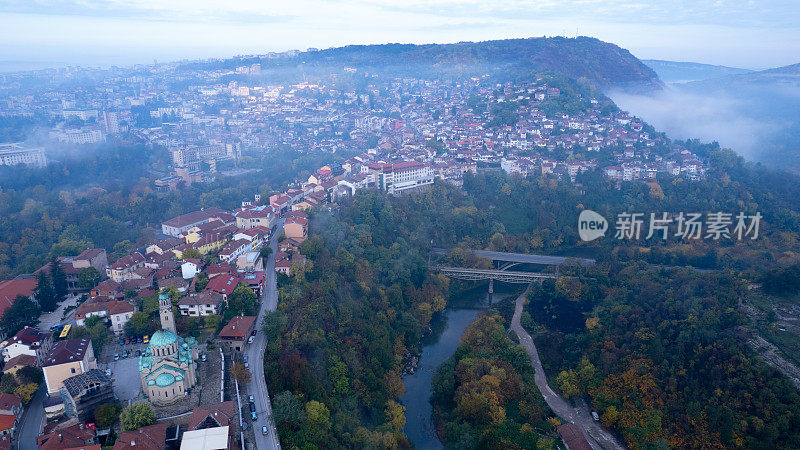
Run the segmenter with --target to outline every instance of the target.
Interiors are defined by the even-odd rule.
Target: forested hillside
[[[108,250],[110,259],[125,256],[142,244],[152,242],[161,222],[184,213],[206,207],[235,208],[255,193],[268,194],[292,180],[302,172],[330,161],[329,156],[316,153],[276,152],[252,162],[252,166],[265,169],[264,175],[257,177],[230,178],[219,175],[214,183],[193,184],[168,193],[153,192],[152,181],[165,174],[167,155],[163,150],[145,148],[141,146],[107,145],[77,154],[64,153],[44,168],[0,166],[0,280],[34,271],[56,256],[76,255],[88,247],[101,247]]]
[[[418,45],[408,44],[358,45],[303,52],[296,57],[271,59],[254,57],[232,59],[221,61],[190,63],[187,67],[234,68],[238,65],[259,62],[268,77],[269,71],[280,68],[284,72],[288,69],[303,67],[303,74],[317,70],[328,71],[341,71],[343,67],[353,67],[368,71],[395,75],[410,74],[427,76],[470,75],[480,76],[488,72],[506,77],[534,72],[555,72],[575,79],[586,78],[601,87],[612,87],[645,90],[660,89],[661,83],[654,71],[642,63],[628,51],[613,44],[587,37],[569,38],[557,37],[547,38],[537,38]]]
[[[790,381],[762,362],[746,344],[748,320],[736,307],[746,288],[740,280],[725,274],[699,274],[681,269],[669,270],[652,268],[640,263],[627,265],[609,263],[594,268],[578,279],[564,279],[557,283],[546,281],[530,293],[527,309],[534,322],[544,327],[535,339],[554,385],[567,398],[588,397],[606,425],[620,432],[631,448],[790,448],[800,446],[800,394]]]
[[[797,259],[798,198],[774,194],[797,190],[795,179],[746,163],[726,150],[686,143],[713,160],[713,175],[698,183],[668,177],[650,185],[635,183],[616,188],[601,178],[587,173],[576,186],[545,176],[522,178],[492,171],[465,176],[463,189],[438,183],[428,190],[396,197],[366,192],[341,202],[339,209],[317,211],[312,217],[311,236],[301,248],[309,263],[281,280],[279,311],[267,321],[270,340],[266,369],[271,392],[275,392],[280,438],[289,445],[341,447],[388,444],[400,447],[409,445],[402,433],[403,407],[397,402],[403,390],[401,373],[406,355],[417,347],[432,315],[446,307],[450,283],[428,270],[428,249],[433,246],[595,256],[600,263],[594,268],[534,289],[524,322],[536,337],[551,381],[567,398],[586,397],[601,414],[604,423],[620,432],[630,446],[793,448],[800,444],[800,398],[790,381],[765,364],[747,345],[753,323],[736,307],[746,281],[759,279],[763,267],[784,265]],[[549,438],[548,410],[534,397],[517,396],[515,387],[528,386],[530,375],[513,344],[499,337],[507,328],[500,318],[484,317],[464,335],[461,348],[440,370],[435,382],[435,403],[441,422],[441,435],[448,446],[481,447],[491,441],[524,447]],[[764,215],[760,238],[746,242],[629,241],[606,238],[586,245],[577,239],[576,218],[581,209],[590,207],[611,218],[620,211],[759,211]],[[710,274],[658,266],[686,264],[722,270]],[[481,265],[457,250],[447,257],[467,265]],[[481,375],[497,372],[503,390]],[[492,400],[473,410],[469,399]],[[322,409],[327,420],[311,419]]]

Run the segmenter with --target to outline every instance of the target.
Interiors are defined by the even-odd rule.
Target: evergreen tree
[[[68,292],[68,284],[66,279],[66,275],[56,258],[51,259],[51,276],[55,299],[58,304],[65,299]]]
[[[54,288],[51,283],[50,279],[45,271],[41,271],[38,276],[38,282],[36,290],[36,298],[43,312],[49,312],[55,310],[57,306],[57,300]]]
[[[6,309],[0,320],[0,330],[7,335],[13,335],[25,326],[32,326],[36,324],[40,313],[40,307],[26,296],[18,295],[15,300],[12,306]]]

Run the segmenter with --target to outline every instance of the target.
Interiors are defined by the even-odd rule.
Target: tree
[[[144,426],[155,424],[156,422],[153,411],[148,403],[138,403],[124,409],[120,416],[122,426],[125,431],[132,431]]]
[[[272,253],[272,249],[270,246],[266,245],[260,249],[260,257],[264,259],[267,259]]]
[[[13,373],[7,373],[3,373],[0,377],[0,392],[3,392],[11,394],[19,385]]]
[[[55,257],[50,260],[50,268],[51,276],[56,302],[59,303],[63,301],[66,297],[68,292],[68,285],[64,271],[57,259]]]
[[[243,386],[250,382],[251,378],[251,374],[248,368],[246,368],[243,363],[237,362],[233,364],[231,369],[231,373],[235,379],[236,379],[240,386]]]
[[[78,274],[78,287],[85,290],[91,289],[99,284],[102,278],[98,270],[93,267],[88,267],[80,270]]]
[[[43,311],[48,312],[55,310],[57,306],[57,301],[56,294],[50,279],[45,270],[38,273],[37,282],[37,287],[35,293],[35,297]]]
[[[41,368],[33,366],[24,366],[17,371],[15,375],[17,380],[21,384],[25,384],[32,383],[41,384],[43,381],[43,372]]]
[[[7,308],[0,319],[0,329],[6,334],[10,336],[15,334],[20,330],[26,326],[34,326],[38,323],[38,318],[41,312],[40,307],[26,296],[18,295],[11,307]]]
[[[180,258],[184,260],[189,259],[198,259],[202,258],[202,254],[196,249],[194,248],[188,248],[182,252],[182,257]]]
[[[281,331],[287,322],[287,317],[279,310],[277,309],[272,311],[268,311],[265,315],[262,323],[262,327],[268,341],[278,340],[280,336]]]
[[[31,400],[38,389],[39,385],[35,383],[29,383],[18,386],[14,389],[13,393],[21,398],[23,404],[27,405]]]
[[[195,278],[195,292],[199,292],[203,291],[208,284],[209,282],[209,278],[207,274],[202,272],[198,274],[197,274]]]
[[[143,312],[139,311],[134,313],[129,320],[124,326],[124,331],[126,336],[131,337],[142,336],[150,333],[151,328],[151,324],[149,316]]]
[[[316,443],[323,443],[330,427],[330,411],[326,405],[317,401],[312,400],[306,403],[305,407],[307,420],[306,423],[306,430],[309,440]]]
[[[306,419],[306,414],[303,402],[289,391],[283,391],[275,397],[272,406],[273,419],[278,426],[287,426],[293,428],[298,428]]]
[[[236,315],[240,315],[251,316],[256,314],[257,310],[257,301],[258,299],[254,292],[248,286],[238,286],[231,295],[228,302],[228,307],[225,313],[226,317],[230,318]]]
[[[403,430],[406,423],[405,410],[406,410],[404,406],[391,399],[387,404],[385,412],[386,421],[391,425],[395,432],[399,433]]]
[[[109,427],[119,420],[121,411],[122,409],[120,405],[116,403],[105,403],[95,407],[94,414],[95,421],[98,427],[103,428]]]
[[[94,316],[87,318],[82,327],[74,327],[70,333],[70,338],[91,338],[94,350],[98,353],[102,351],[109,334],[108,329],[104,321],[103,322],[99,316]]]

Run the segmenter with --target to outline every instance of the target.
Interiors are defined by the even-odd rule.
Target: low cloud
[[[675,88],[667,88],[661,92],[650,95],[635,95],[619,92],[610,92],[609,96],[616,102],[619,107],[636,115],[654,126],[656,130],[666,132],[671,139],[687,139],[696,138],[706,142],[717,141],[721,146],[731,148],[749,160],[760,160],[764,150],[764,144],[789,124],[767,119],[759,119],[744,113],[753,106],[742,100],[718,93],[706,95],[682,92]]]

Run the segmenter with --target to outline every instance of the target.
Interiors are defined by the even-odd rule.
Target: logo
[[[608,228],[608,222],[602,215],[590,210],[583,210],[580,214],[578,219],[579,235],[583,241],[589,242],[604,236]]]

